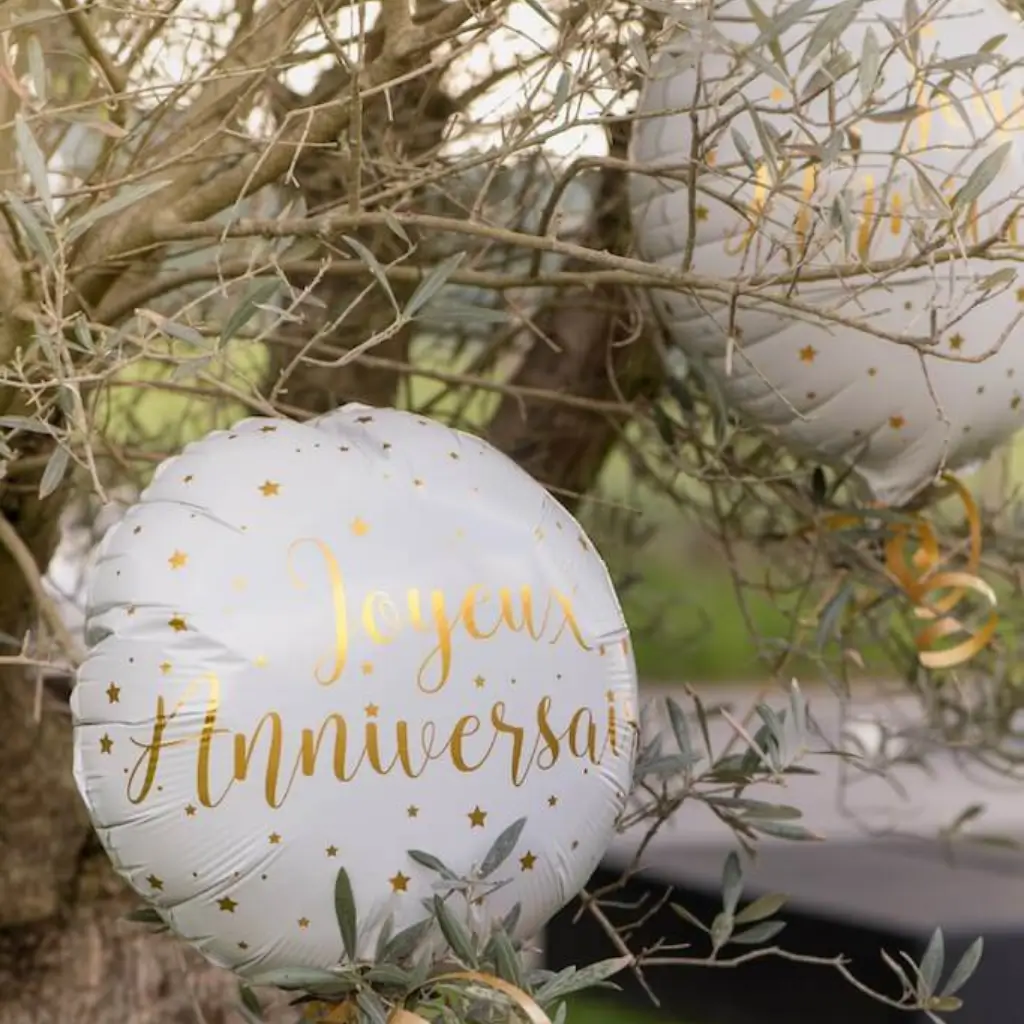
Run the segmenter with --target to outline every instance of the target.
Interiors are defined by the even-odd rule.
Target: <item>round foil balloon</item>
[[[479,893],[473,912],[493,921],[521,907],[516,934],[528,937],[581,888],[606,849],[631,782],[637,689],[626,625],[605,566],[575,520],[523,471],[483,441],[409,413],[350,405],[307,424],[258,418],[204,438],[163,464],[139,502],[105,538],[89,586],[86,622],[88,653],[73,694],[75,777],[109,857],[129,883],[210,960],[247,976],[287,967],[326,969],[343,959],[333,891],[340,867],[350,878],[358,915],[360,956],[372,957],[376,932],[390,916],[395,932],[423,918],[439,876],[408,851],[425,851],[460,877],[472,877],[501,833],[525,818],[513,849]]]
[[[802,454],[853,468],[880,502],[900,504],[943,471],[973,467],[1023,424],[1024,291],[1017,273],[1017,209],[1024,185],[1024,28],[995,0],[786,0],[755,14],[745,0],[713,0],[674,15],[686,25],[654,60],[634,126],[632,160],[655,173],[631,176],[635,245],[644,259],[691,272],[711,285],[687,292],[656,291],[654,300],[679,346],[703,364],[729,404]]]

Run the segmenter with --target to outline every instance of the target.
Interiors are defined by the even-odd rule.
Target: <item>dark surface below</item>
[[[902,950],[918,963],[934,927],[942,926],[946,942],[944,979],[976,936],[984,935],[985,952],[976,974],[959,993],[965,1006],[946,1018],[951,1024],[1009,1024],[1024,1017],[1017,1006],[1024,972],[1024,899],[1018,899],[1023,879],[1000,858],[987,858],[957,867],[918,847],[876,842],[777,846],[767,851],[746,883],[743,903],[767,891],[787,892],[792,899],[778,916],[788,924],[776,942],[788,952],[831,959],[842,954],[859,982],[896,999],[901,986],[880,955],[882,949],[898,962]],[[704,1024],[922,1024],[929,1018],[886,1006],[861,993],[829,965],[795,963],[768,956],[736,967],[684,966],[647,969],[644,977],[659,999],[666,1018]],[[656,864],[616,894],[605,914],[619,927],[638,920],[673,887],[672,899],[708,924],[722,905],[716,876],[727,850],[677,850],[674,858],[663,848]],[[619,955],[590,913],[575,919],[580,907],[576,900],[550,923],[546,936],[547,965],[554,970]],[[692,943],[691,950],[658,955],[707,956],[708,939],[665,906],[628,935],[634,953],[661,944]],[[629,971],[616,977],[624,992],[601,994],[626,1008],[651,1008],[650,1000]],[[591,891],[618,879],[621,869],[607,862],[590,881]],[[732,946],[723,951],[722,960],[749,952],[751,947]],[[1002,893],[998,909],[992,903]]]

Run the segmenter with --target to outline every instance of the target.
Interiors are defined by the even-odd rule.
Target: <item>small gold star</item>
[[[459,458],[459,454],[453,451],[449,452],[449,457],[454,460],[458,460]]]
[[[100,739],[101,754],[109,754],[112,752],[113,740],[106,732]]]
[[[378,706],[372,703],[367,705],[364,710],[368,718],[375,718],[378,716],[379,710]]]
[[[372,662],[367,661],[362,663],[361,670],[363,675],[369,675],[373,674],[374,667]]]
[[[218,900],[218,907],[222,912],[233,913],[239,904],[230,897],[225,897]]]
[[[243,951],[249,949],[249,945],[245,940],[237,942],[238,948]]]
[[[176,549],[168,559],[168,562],[171,569],[179,569],[184,567],[187,563],[188,557],[187,553]]]
[[[254,660],[254,666],[260,668],[266,667],[269,663],[269,660],[266,655],[260,653]]]
[[[553,807],[557,806],[558,802],[558,797],[554,795],[550,795],[548,799],[548,806]]]
[[[408,884],[411,879],[399,871],[396,875],[389,879],[390,884],[393,892],[406,892],[408,889]]]
[[[142,526],[140,525],[141,526],[136,526],[133,530],[133,534],[135,535],[139,535],[142,531]]]
[[[175,632],[183,632],[187,630],[187,624],[185,620],[182,616],[173,616],[168,622],[168,626]]]
[[[818,354],[816,349],[811,345],[807,345],[799,350],[799,357],[801,361],[809,364],[813,362]]]
[[[327,857],[332,858],[336,857],[338,853],[338,846],[331,845],[326,848],[326,853]]]
[[[532,870],[536,862],[537,858],[532,852],[528,851],[520,860],[521,870],[525,872],[526,871]]]
[[[193,817],[197,814],[197,809],[194,805],[190,804],[185,807],[185,813],[187,817]]]
[[[573,840],[571,844],[571,850],[575,851],[579,846],[579,841],[577,840]]]
[[[126,610],[126,614],[130,617],[134,616],[137,612],[137,607],[134,605],[129,605]]]
[[[1010,402],[1010,409],[1015,410],[1019,408],[1022,400],[1020,395],[1015,395]]]
[[[417,818],[419,813],[419,808],[415,805],[410,805],[407,809],[407,816],[410,818]]]
[[[544,541],[544,534],[543,530],[539,527],[537,527],[534,532],[535,538],[539,541]]]
[[[147,884],[153,889],[157,891],[162,891],[164,887],[164,882],[154,874],[151,874],[146,880]]]
[[[695,210],[696,219],[698,222],[707,221],[709,214],[708,209],[702,205],[698,205]]]
[[[392,448],[392,444],[389,442],[382,442],[382,450],[387,451]]]
[[[269,433],[277,431],[277,427],[272,425],[265,425],[260,428],[260,433]]]
[[[279,496],[281,485],[277,482],[266,480],[258,489],[264,497]]]
[[[112,704],[119,702],[120,692],[120,687],[115,684],[116,683],[111,682],[106,691],[106,694],[108,698],[108,702]]]
[[[780,102],[786,98],[786,92],[782,87],[776,86],[771,90],[770,99],[775,102]]]
[[[483,811],[478,805],[470,812],[468,812],[467,816],[470,820],[471,824],[471,828],[480,827],[484,827],[487,814],[487,812]]]
[[[308,918],[304,917],[298,919],[298,925],[300,929],[308,929],[310,922]]]
[[[876,367],[870,367],[867,372],[869,377],[874,377],[877,375],[878,371]]]
[[[951,336],[949,343],[951,349],[955,351],[961,350],[964,342],[963,336],[959,333],[956,333]]]
[[[275,832],[273,832],[268,836],[268,840],[271,845],[277,845],[281,843],[282,839],[281,835]]]
[[[172,664],[167,661],[163,661],[159,666],[160,672],[165,675],[170,673],[172,669]]]
[[[901,415],[894,415],[889,418],[889,424],[892,429],[897,430],[902,429],[906,424],[905,418]]]
[[[360,518],[358,517],[351,523],[351,531],[356,536],[364,536],[370,529],[369,524]]]
[[[417,478],[413,480],[413,485],[418,488],[424,487],[424,480]]]
[[[474,683],[477,688],[482,688],[485,686],[486,680],[482,675],[477,675],[474,679]]]
[[[183,477],[183,483],[190,484],[194,479],[194,474],[189,474]]]

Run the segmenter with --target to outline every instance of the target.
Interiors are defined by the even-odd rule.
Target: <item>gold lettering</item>
[[[283,748],[283,728],[280,716],[277,712],[268,712],[261,717],[250,739],[243,733],[236,733],[234,737],[234,780],[241,782],[247,779],[256,745],[264,728],[269,722],[270,732],[269,746],[264,777],[264,794],[267,805],[273,808],[279,808],[290,787],[291,779],[283,794],[278,794]]]
[[[873,175],[864,175],[864,185],[863,208],[858,234],[857,251],[861,259],[867,261],[869,255],[875,209],[875,180]]]
[[[452,762],[457,770],[464,773],[471,773],[479,769],[489,758],[496,742],[496,736],[492,738],[491,744],[480,759],[473,764],[467,760],[463,745],[466,738],[479,732],[481,725],[480,719],[474,715],[467,715],[459,718],[455,725],[450,739],[449,746]]]
[[[520,589],[521,616],[518,622],[514,610],[510,588],[503,588],[499,589],[499,599],[501,611],[501,620],[511,630],[515,632],[521,632],[524,628],[533,640],[538,640],[543,633],[550,611],[551,600],[549,596],[545,609],[544,618],[539,629],[535,625],[533,617],[533,601],[531,588],[523,585]]]
[[[543,770],[549,769],[557,762],[560,751],[560,744],[559,739],[550,722],[550,716],[552,701],[550,697],[545,697],[538,703],[536,718],[540,738],[544,745],[544,749],[540,751],[537,757],[537,767]]]
[[[563,616],[563,620],[558,630],[550,642],[552,644],[557,643],[567,627],[578,645],[581,649],[588,651],[592,650],[583,637],[576,619],[571,599],[557,590],[552,590],[550,594],[561,610]]]
[[[509,725],[505,720],[506,704],[500,700],[494,704],[491,711],[491,722],[497,732],[512,737],[513,744],[512,748],[510,777],[513,785],[518,787],[525,781],[526,773],[522,771],[522,758],[524,739],[524,731],[522,727]]]
[[[489,631],[483,631],[476,622],[476,606],[478,601],[482,603],[488,600],[488,595],[477,593],[483,589],[478,584],[469,588],[464,596],[460,611],[460,617],[464,624],[468,635],[475,639],[485,640],[495,635],[501,626],[501,617]]]
[[[599,760],[596,748],[597,731],[590,708],[583,707],[578,709],[571,718],[569,726],[565,734],[568,738],[569,748],[577,758],[588,758],[592,763],[597,764]],[[581,742],[579,732],[580,726],[585,726],[585,739]]]
[[[359,762],[351,773],[347,769],[346,762],[348,747],[348,727],[345,718],[337,713],[330,713],[325,719],[315,734],[311,728],[302,728],[300,736],[300,762],[302,774],[309,777],[314,775],[321,747],[327,730],[330,726],[334,726],[334,738],[332,760],[332,771],[337,781],[348,781],[354,778]]]
[[[367,634],[373,642],[379,645],[386,645],[393,641],[401,628],[401,621],[396,606],[387,593],[380,591],[374,591],[367,595],[363,602],[362,617],[363,626]]]
[[[329,686],[339,679],[344,669],[347,658],[348,641],[347,600],[341,570],[333,551],[321,540],[314,538],[305,538],[293,542],[288,551],[288,569],[296,589],[306,589],[306,585],[296,574],[293,563],[293,556],[297,547],[303,544],[312,544],[323,559],[330,590],[334,623],[334,643],[332,652],[319,660],[313,673],[320,685]],[[326,677],[322,675],[325,664],[333,657],[331,672]]]
[[[431,616],[437,643],[422,662],[417,673],[417,685],[424,693],[435,693],[440,691],[448,681],[451,667],[453,629],[457,625],[458,619],[453,623],[449,621],[445,606],[443,592],[434,589],[430,596]],[[420,608],[420,596],[418,591],[410,590],[408,595],[410,612],[414,627],[418,629],[428,629],[423,620]],[[439,662],[439,677],[432,686],[424,682],[424,673],[436,658]]]

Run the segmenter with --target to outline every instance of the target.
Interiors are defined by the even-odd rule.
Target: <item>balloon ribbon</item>
[[[550,1018],[528,994],[515,986],[495,976],[475,971],[449,973],[430,979],[428,984],[432,985],[449,981],[467,981],[487,986],[506,995],[525,1020],[532,1024],[552,1024]],[[323,1004],[310,1004],[306,1019],[319,1024],[355,1024],[358,1018],[355,1002],[350,999],[332,1007],[324,1014]],[[399,1006],[392,1012],[387,1024],[430,1024],[423,1016]]]
[[[914,637],[919,661],[925,667],[935,669],[950,668],[967,662],[990,642],[998,627],[998,614],[992,610],[983,624],[974,632],[951,613],[970,592],[980,594],[993,610],[997,604],[996,592],[976,573],[980,565],[982,546],[982,526],[979,510],[971,495],[961,482],[950,476],[945,478],[964,504],[969,530],[969,548],[966,568],[960,571],[942,570],[944,562],[935,530],[922,516],[914,515],[912,523],[895,523],[885,545],[885,568],[890,577],[913,603],[915,618],[931,623]],[[825,524],[831,529],[860,524],[870,513],[859,515],[838,514],[826,517]],[[968,638],[951,647],[936,649],[938,641],[957,634],[968,634]],[[907,549],[912,537],[916,540],[916,549],[908,560]]]

